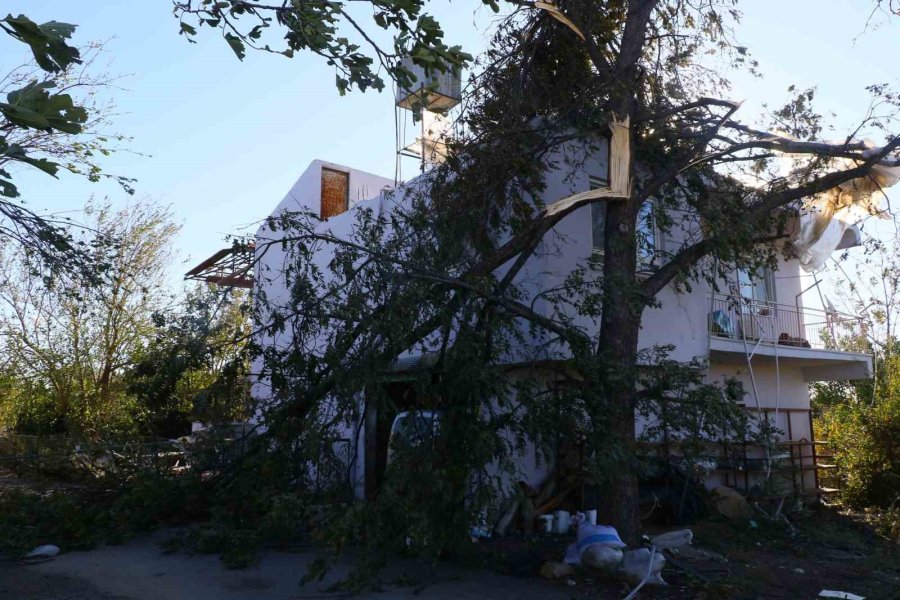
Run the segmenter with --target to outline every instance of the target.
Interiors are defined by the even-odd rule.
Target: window
[[[770,306],[776,302],[775,296],[774,273],[770,268],[767,267],[760,270],[757,277],[753,277],[749,270],[741,268],[737,270],[738,284],[741,296],[745,300],[744,304],[748,306],[754,306],[757,308]]]
[[[654,210],[654,203],[646,200],[639,211],[636,231],[637,243],[637,264],[639,270],[648,270],[655,265],[658,246],[658,232]],[[604,253],[606,211],[607,206],[605,201],[591,203],[592,248],[595,253]],[[608,186],[607,179],[591,176],[589,182],[591,190]]]
[[[653,267],[656,261],[658,235],[654,210],[654,203],[648,200],[643,203],[639,210],[636,231],[637,253],[637,264],[639,270],[648,270]]]
[[[348,209],[349,189],[349,173],[323,167],[321,171],[321,180],[320,217],[324,219],[343,213]]]

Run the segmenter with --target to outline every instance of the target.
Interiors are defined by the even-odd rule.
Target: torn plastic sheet
[[[847,229],[859,223],[868,216],[890,219],[884,190],[900,181],[900,168],[875,165],[868,175],[848,181],[815,196],[804,204],[800,219],[800,229],[793,242],[799,260],[803,269],[808,272],[819,270],[838,247]],[[857,162],[843,158],[834,166],[847,169],[855,167]]]

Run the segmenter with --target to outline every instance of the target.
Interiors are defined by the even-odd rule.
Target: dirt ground
[[[55,560],[35,565],[6,564],[0,567],[0,599],[33,600],[263,600],[344,599],[348,594],[328,592],[329,586],[347,575],[350,564],[337,564],[324,581],[300,585],[308,563],[316,556],[311,552],[271,552],[264,555],[257,566],[242,570],[226,570],[216,556],[206,555],[164,554],[159,546],[171,533],[162,531],[120,546],[105,546],[92,551],[60,554]],[[486,598],[505,600],[568,600],[573,597],[571,588],[544,581],[536,577],[520,578],[449,566],[435,570],[415,565],[398,565],[385,574],[384,583],[377,589],[364,592],[354,597],[364,600],[404,598],[427,598],[441,600],[462,600]]]
[[[45,600],[129,600],[125,597],[112,595],[104,592],[80,577],[72,577],[58,574],[40,573],[17,565],[5,564],[0,567],[0,599]]]
[[[713,519],[694,525],[695,547],[706,551],[700,556],[671,556],[664,572],[668,587],[644,588],[637,597],[644,599],[689,600],[748,599],[783,600],[814,599],[823,588],[851,592],[872,600],[900,598],[900,552],[896,544],[880,538],[845,514],[823,509],[794,520],[796,531],[792,536],[785,526],[775,524],[739,525]],[[329,592],[327,587],[349,573],[350,563],[337,564],[324,581],[303,585],[299,582],[314,552],[267,552],[257,566],[243,570],[226,570],[215,556],[164,554],[159,544],[171,535],[171,531],[161,531],[121,546],[105,546],[93,551],[65,553],[50,562],[26,566],[13,563],[0,564],[0,599],[45,600],[262,600],[344,599],[349,595]],[[624,582],[581,570],[571,577],[549,583],[536,575],[544,559],[559,559],[568,539],[534,536],[484,542],[474,547],[470,565],[433,568],[414,564],[396,564],[384,576],[382,586],[355,596],[364,600],[393,598],[539,600],[619,599],[629,592]]]
[[[669,586],[642,589],[639,599],[692,600],[746,599],[793,600],[816,598],[822,589],[850,592],[872,600],[900,600],[900,545],[876,534],[859,516],[835,509],[823,507],[791,515],[791,526],[759,519],[752,522],[732,523],[722,518],[709,518],[693,525],[695,552],[669,557],[663,575]],[[0,600],[261,600],[342,599],[350,596],[329,591],[329,586],[347,576],[353,563],[350,558],[335,565],[324,581],[301,585],[301,579],[316,554],[311,546],[295,552],[265,552],[257,566],[242,570],[226,570],[217,556],[162,552],[162,543],[171,538],[175,530],[163,530],[118,546],[108,545],[86,552],[64,552],[51,561],[32,566],[0,561]],[[544,561],[561,560],[572,537],[532,535],[486,540],[472,546],[470,555],[460,565],[393,564],[381,577],[382,585],[355,596],[365,600],[396,598],[545,600],[620,599],[628,593],[628,586],[615,578],[583,570],[557,581],[547,581],[537,576]],[[25,482],[0,470],[0,489],[35,488],[35,482]]]
[[[731,523],[722,518],[710,518],[690,526],[695,535],[693,547],[701,551],[669,557],[663,575],[669,586],[642,590],[638,598],[676,600],[698,599],[795,600],[815,598],[825,589],[849,592],[864,596],[868,600],[900,600],[900,545],[877,535],[856,516],[831,508],[820,507],[792,517],[793,531],[782,523],[768,523],[758,518],[754,523]],[[496,572],[525,577],[533,575],[545,560],[559,560],[564,542],[546,538],[534,537],[529,540],[513,539],[492,542],[482,547],[481,563]],[[568,588],[574,597],[621,598],[629,591],[625,583],[581,570],[573,578],[577,584]],[[561,580],[555,584],[562,587],[569,585]]]

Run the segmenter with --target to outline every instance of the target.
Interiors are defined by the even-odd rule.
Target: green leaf
[[[239,60],[243,61],[245,54],[245,48],[244,44],[242,40],[236,36],[230,33],[225,33],[224,37],[232,49]]]
[[[33,158],[26,155],[19,159],[19,160],[37,168],[56,178],[59,167],[57,163],[42,158],[38,159]]]
[[[41,114],[27,108],[6,103],[0,103],[0,111],[10,122],[23,128],[37,129],[51,132],[52,128],[49,120]]]
[[[7,181],[12,178],[7,171],[0,169],[0,195],[10,198],[14,198],[20,196],[16,187],[11,181]]]
[[[71,96],[67,94],[50,94],[49,90],[56,86],[53,82],[41,82],[33,81],[26,86],[8,93],[8,103],[0,103],[0,110],[9,121],[21,127],[48,131],[57,130],[65,133],[76,134],[82,131],[81,125],[87,121],[88,113],[83,107],[75,105]]]
[[[339,95],[343,96],[347,93],[349,86],[347,81],[342,77],[338,74],[335,81],[337,89],[338,89]]]
[[[179,34],[182,35],[193,36],[197,34],[197,30],[189,24],[181,21],[180,26],[180,30]]]
[[[0,148],[0,156],[5,156],[9,159],[25,163],[33,166],[55,177],[59,167],[57,163],[44,159],[38,159],[28,156],[23,148],[17,144],[7,145],[4,143]],[[0,170],[0,175],[9,179],[9,174],[5,171]]]
[[[249,39],[257,40],[261,37],[262,33],[262,29],[266,26],[262,25],[255,25],[248,34]]]
[[[39,66],[44,70],[50,72],[58,72],[73,64],[81,64],[79,51],[66,43],[75,30],[75,25],[53,21],[38,25],[24,15],[14,17],[10,14],[0,22],[6,25],[3,29],[14,38],[30,46],[33,55]]]
[[[41,25],[40,29],[49,36],[52,37],[63,40],[70,39],[76,29],[76,25],[55,21],[51,21]]]

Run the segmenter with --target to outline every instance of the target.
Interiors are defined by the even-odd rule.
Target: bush
[[[829,408],[820,419],[820,425],[823,435],[829,440],[839,472],[842,499],[849,507],[860,508],[874,506],[887,508],[900,497],[900,398],[894,398],[871,405],[860,402]]]
[[[140,533],[150,531],[164,524],[183,523],[190,519],[205,516],[201,508],[205,503],[201,481],[193,477],[170,477],[147,473],[142,473],[130,479],[116,492],[94,489],[76,489],[40,494],[32,491],[15,489],[0,493],[0,554],[14,559],[40,544],[54,544],[65,550],[87,549],[102,543],[121,543]]]
[[[65,550],[86,549],[95,546],[103,537],[102,515],[93,503],[84,498],[62,493],[39,494],[18,490],[11,490],[0,496],[0,553],[10,558],[17,558],[40,544],[54,544]]]
[[[23,434],[33,435],[62,433],[66,428],[66,417],[65,410],[44,385],[5,373],[0,376],[0,427]]]
[[[202,483],[193,476],[175,477],[148,472],[144,472],[135,476],[125,485],[124,490],[108,507],[108,534],[114,534],[115,541],[123,540],[136,533],[150,531],[163,524],[178,524],[206,516],[203,507],[205,503]]]
[[[816,407],[819,412],[817,423],[821,435],[828,440],[835,457],[842,500],[847,506],[854,508],[878,507],[885,509],[895,505],[900,497],[900,356],[877,357],[879,377],[874,386],[869,381],[859,384],[823,385],[816,388]]]
[[[269,508],[262,517],[259,530],[262,538],[280,548],[285,548],[302,537],[307,528],[308,520],[306,505],[297,494],[279,494],[271,499]]]

